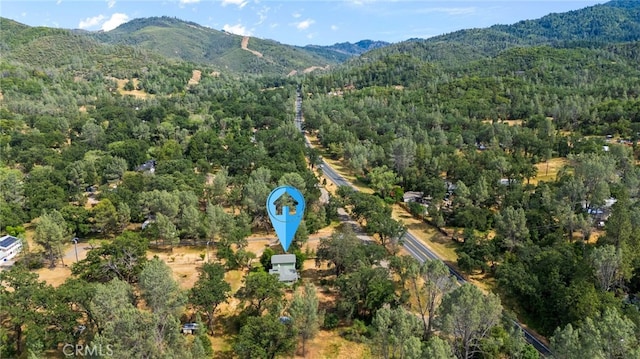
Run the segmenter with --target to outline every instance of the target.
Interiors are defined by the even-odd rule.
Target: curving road
[[[457,280],[461,284],[466,282],[464,277],[450,265],[424,245],[425,244],[407,230],[400,240],[404,247],[411,255],[421,263],[427,260],[440,260],[447,266],[450,272]],[[357,191],[359,190],[355,186],[336,171],[332,166],[323,159],[320,166],[325,176],[337,186],[348,186]],[[542,357],[551,356],[551,351],[546,345],[536,338],[537,337],[520,323],[516,321],[511,322],[522,331],[526,340],[539,352]],[[302,99],[299,89],[296,101],[296,124],[298,128],[303,134],[307,147],[311,147],[309,140],[304,134],[301,124],[303,120],[301,107]]]

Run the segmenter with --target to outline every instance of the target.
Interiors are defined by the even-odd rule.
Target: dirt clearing
[[[249,38],[248,36],[244,36],[241,43],[241,47],[242,49],[250,52],[258,57],[262,58],[263,56],[263,54],[257,51],[249,49],[248,46]]]
[[[188,85],[197,85],[201,79],[202,73],[200,70],[193,70],[191,79],[188,81]]]

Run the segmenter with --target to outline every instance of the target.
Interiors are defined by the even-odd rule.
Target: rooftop
[[[296,256],[293,254],[283,254],[279,255],[274,255],[271,257],[271,261],[272,265],[283,264],[294,264],[296,261]]]
[[[15,243],[19,241],[19,239],[15,237],[9,235],[5,235],[5,236],[0,237],[0,248],[8,248]]]

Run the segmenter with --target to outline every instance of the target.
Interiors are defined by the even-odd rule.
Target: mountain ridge
[[[458,66],[461,57],[466,61],[492,57],[503,51],[514,47],[547,45],[557,47],[592,46],[596,44],[640,41],[640,1],[624,0],[614,0],[609,2],[561,13],[552,13],[537,19],[523,20],[511,25],[499,24],[484,28],[465,29],[424,39],[411,39],[388,46],[385,51],[373,50],[367,55],[370,61],[390,53],[412,53],[423,60],[438,62],[448,66]]]

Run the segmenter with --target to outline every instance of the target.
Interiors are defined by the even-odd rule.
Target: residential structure
[[[297,272],[295,267],[296,261],[296,256],[293,254],[284,254],[280,255],[273,255],[271,258],[272,269],[269,270],[269,274],[278,274],[280,282],[292,283],[298,280],[299,276]]]
[[[4,236],[0,237],[0,261],[4,262],[13,259],[22,249],[22,243],[20,239],[9,235]]]

